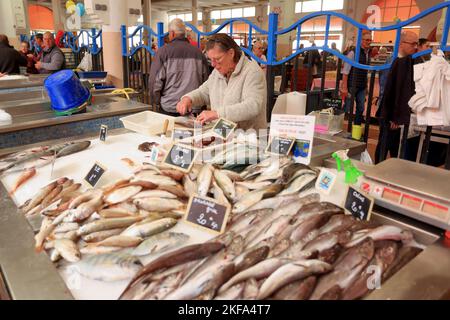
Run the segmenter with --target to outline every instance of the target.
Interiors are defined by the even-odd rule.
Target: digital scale
[[[389,159],[366,171],[365,176],[362,180],[360,187],[363,191],[369,194],[375,198],[375,203],[380,206],[386,208],[445,230],[450,230],[450,171],[437,168],[399,159]]]

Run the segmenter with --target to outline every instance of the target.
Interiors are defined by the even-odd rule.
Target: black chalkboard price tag
[[[103,142],[106,142],[107,134],[108,130],[108,126],[104,125],[102,125],[100,131],[100,135],[99,140]]]
[[[189,173],[194,163],[196,157],[198,153],[198,151],[189,147],[183,145],[177,144],[173,144],[166,156],[163,162],[167,165],[182,172]]]
[[[98,183],[101,178],[106,171],[106,168],[99,164],[100,163],[95,163],[85,178],[85,180],[90,186],[95,187]]]
[[[342,108],[343,100],[338,98],[334,99],[324,99],[323,102],[323,108],[327,109],[330,108],[340,109]]]
[[[276,137],[272,137],[271,141],[268,146],[266,150],[267,153],[285,156],[288,156],[292,149],[296,140],[295,138]]]
[[[217,122],[213,128],[213,132],[220,137],[225,140],[227,140],[232,133],[233,133],[237,126],[237,124],[222,118],[217,121]]]
[[[188,138],[190,138],[194,136],[194,132],[192,130],[180,129],[174,129],[173,131],[172,140],[176,141],[177,140],[182,140]]]
[[[350,186],[347,195],[344,208],[349,213],[355,218],[362,221],[370,221],[371,215],[374,203],[374,199],[356,188]]]
[[[213,199],[196,196],[194,195],[189,202],[188,209],[185,217],[185,221],[189,223],[210,233],[218,234],[222,234],[225,230],[230,212],[231,208],[218,203]]]

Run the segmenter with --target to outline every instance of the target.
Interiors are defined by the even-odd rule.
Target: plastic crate
[[[321,114],[320,111],[314,111],[309,114],[311,116],[315,116],[316,120],[315,127],[315,132],[321,133],[336,134],[342,131],[345,117],[345,113],[338,115]]]
[[[77,72],[81,80],[82,79],[102,79],[106,78],[108,73],[106,72],[96,71],[92,71],[90,72]]]
[[[162,114],[149,111],[144,112],[122,118],[119,120],[123,122],[125,128],[132,131],[140,133],[147,136],[154,136],[162,133],[164,129],[164,124],[165,120],[169,120],[168,131],[173,131],[174,126],[175,122],[175,118]]]

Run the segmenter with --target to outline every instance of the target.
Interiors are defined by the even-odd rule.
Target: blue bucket
[[[90,91],[85,87],[81,83],[73,71],[69,70],[63,70],[50,76],[45,80],[44,85],[51,101],[51,108],[58,112],[64,112],[81,106],[87,102],[90,96]]]

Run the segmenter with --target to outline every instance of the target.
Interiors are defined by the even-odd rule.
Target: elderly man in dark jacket
[[[61,49],[56,46],[55,40],[53,34],[49,32],[44,33],[44,48],[41,60],[37,62],[35,66],[38,71],[42,74],[49,74],[54,73],[61,70],[65,68],[65,57]]]
[[[199,87],[204,82],[208,79],[209,72],[208,67],[207,60],[199,49],[191,45],[186,37],[186,29],[185,25],[181,19],[173,19],[169,25],[169,43],[158,49],[152,64],[150,74],[149,89],[152,100],[152,104],[161,108],[160,112],[173,116],[178,116],[176,109],[177,104],[183,96]],[[202,110],[193,110],[193,113],[198,113]]]
[[[1,34],[0,37],[0,74],[20,74],[20,66],[27,66],[27,60],[20,53],[10,46],[8,36]]]

